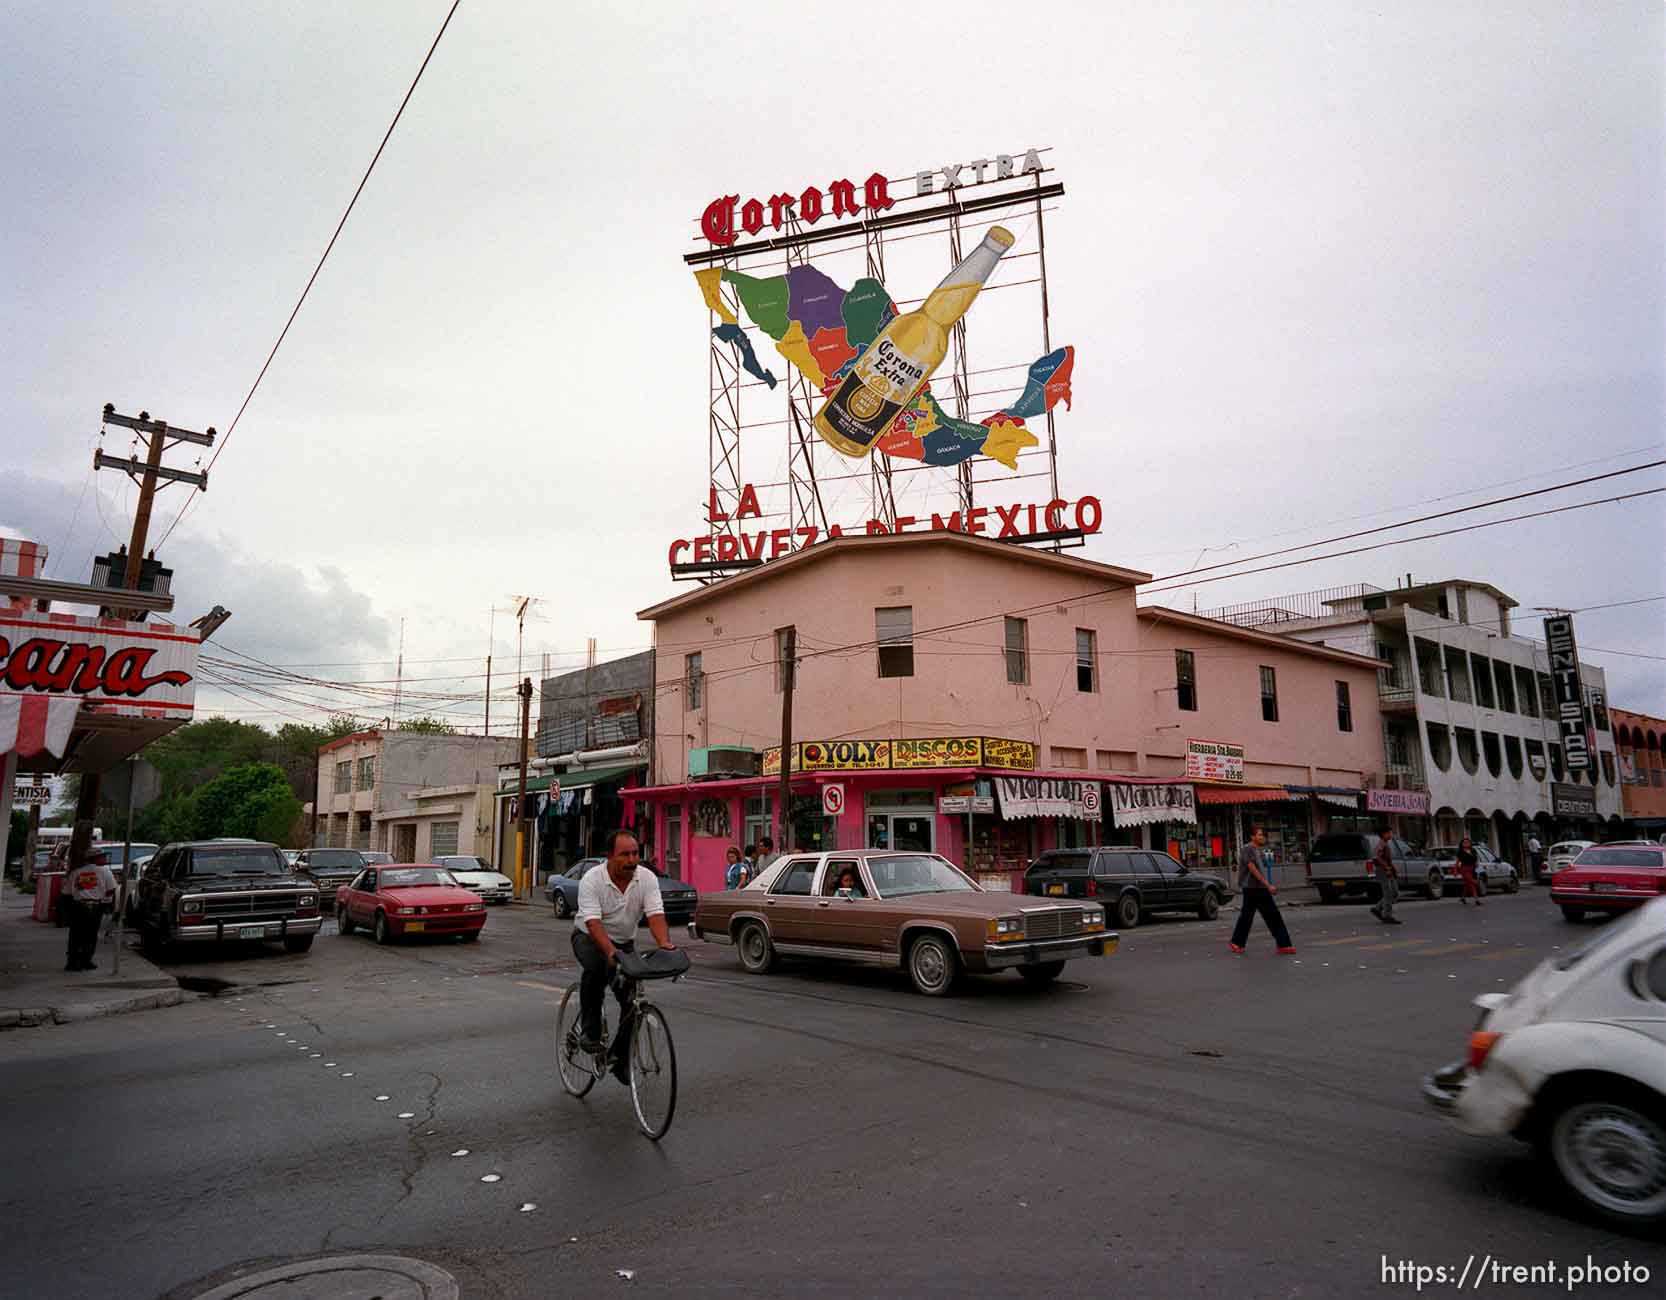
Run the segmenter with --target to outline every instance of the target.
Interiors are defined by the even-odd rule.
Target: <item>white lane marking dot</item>
[[[330,1062],[326,1061],[324,1064],[324,1068],[334,1068],[337,1063],[335,1062]]]
[[[354,1077],[354,1072],[349,1071],[345,1071],[341,1073],[341,1077],[345,1078],[349,1078]]]
[[[537,1208],[536,1203],[527,1202],[522,1204],[519,1208],[519,1212],[524,1213],[532,1212]]]
[[[481,1177],[480,1181],[484,1183],[495,1183],[501,1180],[501,1175],[494,1173],[490,1173]]]
[[[469,1149],[463,1148],[465,1149],[459,1149],[451,1153],[453,1158],[466,1156],[470,1153]]]
[[[376,1102],[385,1102],[391,1099],[387,1094],[380,1094],[375,1097]]]
[[[427,1136],[432,1136],[436,1135],[437,1131],[435,1130],[429,1130],[424,1134]]]
[[[414,1112],[400,1112],[397,1117],[403,1119],[414,1118]]]
[[[310,1059],[321,1059],[322,1055],[321,1053],[313,1053],[310,1055]]]

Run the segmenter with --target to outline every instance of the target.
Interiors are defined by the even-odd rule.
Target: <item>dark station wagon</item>
[[[1119,929],[1135,928],[1146,915],[1158,912],[1177,911],[1195,912],[1204,919],[1212,919],[1231,892],[1228,882],[1218,875],[1194,870],[1165,853],[1124,847],[1094,847],[1044,851],[1026,872],[1025,893],[1036,896],[1093,899],[1101,903]]]

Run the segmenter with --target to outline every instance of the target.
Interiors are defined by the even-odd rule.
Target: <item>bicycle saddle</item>
[[[644,953],[618,952],[618,970],[631,979],[642,980],[673,978],[688,972],[691,963],[688,955],[680,950],[668,950],[656,948]]]

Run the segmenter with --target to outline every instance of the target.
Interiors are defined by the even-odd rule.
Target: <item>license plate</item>
[[[1047,886],[1047,893],[1050,895],[1059,895],[1061,896],[1065,894],[1065,886],[1062,884],[1051,884]]]
[[[425,923],[421,921],[414,921],[405,923],[404,928],[406,932],[419,932],[423,931],[425,927]]]
[[[240,928],[238,936],[242,939],[262,939],[266,937],[266,927],[258,925],[254,926],[245,926]]]
[[[1334,880],[1331,882],[1334,887],[1344,887],[1346,882],[1343,880]]]

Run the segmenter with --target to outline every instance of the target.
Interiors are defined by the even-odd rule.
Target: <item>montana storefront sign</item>
[[[1129,784],[1112,782],[1107,787],[1115,827],[1128,827],[1165,823],[1197,824],[1195,788],[1189,783]]]
[[[1100,782],[1057,778],[1002,776],[995,779],[1001,815],[1009,819],[1030,817],[1065,818],[1099,822],[1102,818],[1102,795]]]

